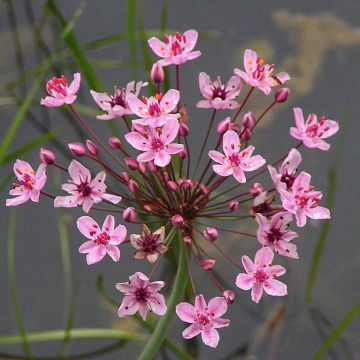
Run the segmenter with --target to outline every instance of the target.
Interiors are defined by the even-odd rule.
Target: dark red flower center
[[[240,158],[238,153],[234,153],[232,154],[228,157],[229,163],[230,161],[231,166],[235,167],[239,165],[240,163]]]
[[[50,95],[54,95],[54,92],[65,97],[67,96],[68,80],[63,74],[60,78],[54,77],[50,80],[47,83],[46,88],[48,92]]]
[[[77,191],[85,197],[90,195],[91,193],[91,188],[87,182],[83,182],[78,185],[77,186]]]
[[[197,315],[196,321],[199,325],[203,327],[204,326],[206,326],[210,324],[211,322],[211,320],[209,316],[205,314],[201,314],[203,313]]]
[[[149,296],[149,292],[145,289],[143,288],[139,288],[141,289],[137,289],[135,293],[136,300],[143,303],[146,302]]]
[[[265,281],[268,278],[266,274],[263,270],[257,270],[255,274],[254,275],[255,280],[261,283]]]
[[[273,228],[272,227],[268,233],[267,237],[268,241],[272,243],[272,242],[279,241],[277,240],[281,239],[282,233],[279,229]]]
[[[110,235],[106,232],[102,232],[101,234],[97,236],[97,238],[93,241],[98,245],[107,245],[110,239]]]
[[[162,140],[159,138],[152,138],[151,142],[151,146],[152,150],[157,151],[162,150],[164,148],[164,144]]]

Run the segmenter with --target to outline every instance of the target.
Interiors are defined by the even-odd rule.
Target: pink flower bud
[[[110,137],[108,140],[108,142],[111,148],[115,150],[120,148],[121,146],[121,142],[119,138],[114,136],[115,137]]]
[[[201,185],[199,186],[201,190],[204,195],[208,194],[209,190],[207,186],[203,184],[199,184]]]
[[[130,179],[130,177],[128,173],[124,172],[123,171],[120,175],[121,178],[127,183]]]
[[[229,131],[230,117],[226,117],[225,119],[221,120],[217,126],[217,132],[219,135],[223,135],[228,129]]]
[[[238,210],[239,206],[239,202],[235,200],[231,200],[229,205],[230,211],[234,211]]]
[[[250,140],[251,136],[251,133],[249,129],[247,128],[242,127],[240,133],[240,140],[242,141],[246,141]]]
[[[39,153],[40,161],[45,164],[48,165],[53,165],[56,160],[56,156],[54,152],[48,149],[41,148]]]
[[[182,238],[184,239],[183,240],[185,244],[190,245],[191,245],[193,241],[191,237],[190,236],[186,236]]]
[[[158,84],[164,81],[165,77],[165,74],[163,69],[161,65],[157,63],[154,63],[151,70],[150,76],[153,82],[157,84]]]
[[[147,173],[146,172],[146,163],[142,162],[139,162],[139,171],[143,174]]]
[[[86,145],[90,153],[95,156],[98,155],[99,151],[98,147],[90,140],[88,138],[86,141]]]
[[[233,303],[235,299],[235,295],[233,291],[231,290],[225,290],[223,293],[223,295],[227,302],[227,304],[233,304]]]
[[[134,222],[136,220],[137,216],[137,212],[135,208],[133,207],[127,207],[123,212],[123,219],[128,222]]]
[[[152,210],[151,206],[147,205],[144,205],[143,208],[145,211],[151,213],[152,211]]]
[[[249,129],[251,130],[254,126],[256,122],[255,118],[252,112],[250,111],[246,113],[245,113],[242,120],[242,123],[244,127]]]
[[[263,190],[263,185],[260,183],[257,182],[253,184],[250,187],[249,192],[253,195],[255,196],[258,195],[263,192],[264,188]]]
[[[205,239],[211,242],[215,241],[218,237],[218,231],[213,227],[207,227],[203,232]]]
[[[174,215],[171,220],[173,225],[175,226],[173,227],[179,228],[183,228],[185,224],[184,218],[181,215],[177,214],[178,215]]]
[[[157,167],[152,160],[147,163],[148,164],[148,168],[150,172],[155,173],[157,171]]]
[[[136,131],[140,133],[141,135],[146,136],[147,134],[146,128],[142,125],[138,124],[133,124],[132,127],[132,131]]]
[[[282,88],[278,90],[275,95],[275,102],[277,103],[281,103],[286,101],[288,97],[289,93],[290,95],[290,90],[287,88]]]
[[[125,164],[132,170],[137,170],[139,168],[139,164],[138,163],[135,159],[131,158],[125,158]]]
[[[184,150],[182,150],[179,154],[180,159],[185,159],[187,156],[187,152]]]
[[[69,143],[68,146],[70,150],[71,150],[73,154],[80,157],[85,155],[86,153],[86,148],[82,145],[84,144],[78,143]]]
[[[134,180],[130,179],[128,183],[128,189],[132,192],[134,193],[137,192],[138,188],[138,183]]]
[[[164,174],[164,178],[167,182],[169,180],[169,176],[167,172],[164,172],[163,176]]]
[[[207,271],[211,269],[215,266],[216,262],[216,260],[212,259],[205,259],[202,263],[201,265],[203,269]]]
[[[184,181],[182,178],[178,178],[177,182],[180,187],[183,183]]]
[[[177,186],[176,182],[175,182],[171,180],[170,180],[166,182],[168,183],[167,184],[168,188],[172,191],[176,191],[177,187]]]
[[[179,132],[180,135],[184,137],[188,136],[189,132],[189,128],[187,124],[184,123],[180,123]]]

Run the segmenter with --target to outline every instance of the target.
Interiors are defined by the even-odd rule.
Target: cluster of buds
[[[307,219],[330,219],[329,210],[319,205],[323,194],[311,185],[311,175],[304,171],[297,172],[302,159],[299,150],[302,146],[313,149],[328,150],[330,145],[324,140],[337,132],[338,122],[311,114],[305,122],[301,108],[294,109],[296,127],[290,128],[290,135],[299,141],[291,150],[274,161],[267,161],[251,143],[258,123],[263,120],[271,109],[287,100],[289,88],[281,88],[275,93],[275,98],[257,118],[247,107],[249,98],[257,90],[268,96],[273,88],[283,84],[291,78],[286,72],[274,73],[275,64],[265,64],[263,58],[251,50],[245,50],[243,70],[237,68],[225,84],[218,75],[213,81],[204,71],[199,74],[199,90],[204,98],[196,102],[196,108],[213,109],[195,167],[191,163],[196,155],[189,146],[191,115],[182,103],[179,88],[181,64],[201,56],[200,51],[195,50],[198,34],[194,29],[166,37],[164,42],[154,37],[148,40],[151,48],[161,59],[153,65],[150,76],[158,92],[147,97],[139,94],[148,83],[131,81],[122,89],[116,87],[113,95],[91,91],[91,95],[102,112],[96,119],[108,121],[120,121],[125,133],[121,138],[113,136],[104,142],[73,106],[80,83],[80,74],[74,74],[74,80],[70,85],[64,76],[50,79],[46,87],[49,95],[40,101],[47,107],[68,106],[90,138],[83,143],[79,142],[68,144],[70,151],[82,161],[72,160],[68,167],[58,163],[55,153],[47,149],[40,149],[41,163],[36,173],[26,161],[17,160],[13,168],[18,181],[10,191],[11,198],[5,202],[10,207],[31,200],[38,203],[40,195],[53,199],[55,207],[82,207],[85,213],[107,212],[102,227],[88,214],[77,219],[78,230],[88,240],[79,247],[79,252],[86,255],[87,265],[98,263],[108,255],[115,262],[120,261],[120,247],[133,246],[135,261],[149,261],[153,266],[147,275],[140,272],[130,275],[128,282],[118,283],[115,287],[125,294],[118,313],[120,317],[139,313],[145,321],[149,310],[162,317],[167,311],[165,299],[159,292],[166,284],[162,281],[149,281],[155,274],[157,264],[166,252],[182,250],[173,257],[186,255],[186,265],[189,275],[193,269],[191,262],[207,275],[220,294],[207,302],[197,291],[194,276],[189,276],[195,299],[194,305],[182,301],[175,308],[180,319],[190,324],[181,334],[188,339],[200,334],[204,343],[215,348],[219,341],[218,329],[229,325],[230,321],[222,317],[235,299],[235,287],[250,291],[253,302],[259,302],[264,292],[272,296],[283,296],[287,294],[287,285],[276,279],[287,271],[284,266],[271,265],[276,255],[299,259],[297,247],[292,241],[299,234],[290,228],[295,217],[297,227],[305,227]],[[222,245],[227,239],[223,232],[249,237],[259,246],[253,261],[245,254],[237,261],[241,254],[227,254]],[[218,259],[207,254],[206,246],[212,247],[235,267],[238,273],[231,290],[224,287],[214,271]],[[69,178],[62,188],[67,195],[55,195],[44,190],[48,165],[62,172]],[[176,68],[176,89],[164,89],[165,74],[162,67],[174,64]],[[121,212],[124,222],[141,225],[142,229],[138,234],[129,234],[125,225],[115,223],[114,214]],[[213,126],[218,132],[208,155],[208,159],[204,160],[205,151]],[[249,233],[241,230],[241,223],[250,220],[257,228],[257,232]],[[234,220],[239,227],[220,228],[213,220],[224,222]],[[102,169],[94,176],[82,162],[91,162]],[[268,187],[256,179],[265,175],[273,183]],[[105,182],[107,177],[112,177],[114,184],[110,189]],[[220,112],[233,111],[230,116],[217,118]],[[197,144],[201,134],[196,134]]]

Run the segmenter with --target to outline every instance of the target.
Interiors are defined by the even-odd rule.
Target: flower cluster
[[[219,328],[229,326],[230,321],[222,317],[235,299],[234,289],[226,289],[213,271],[217,260],[209,257],[206,247],[211,246],[235,266],[238,274],[234,280],[234,287],[250,291],[253,302],[259,302],[264,292],[272,296],[283,296],[287,294],[287,285],[276,279],[287,272],[283,266],[272,264],[275,254],[293,259],[299,259],[298,247],[292,242],[299,234],[290,228],[295,218],[297,227],[304,227],[308,219],[330,219],[329,210],[319,205],[323,194],[311,184],[311,175],[305,171],[297,172],[302,159],[299,149],[303,146],[312,149],[328,150],[330,145],[324,140],[338,132],[338,122],[311,114],[305,121],[301,108],[294,108],[296,127],[290,128],[290,135],[299,142],[277,160],[269,161],[251,144],[256,127],[273,107],[286,102],[290,89],[280,88],[264,112],[256,117],[247,107],[249,98],[257,89],[268,97],[273,87],[283,85],[290,77],[286,72],[274,73],[275,64],[264,64],[264,59],[253,50],[246,50],[244,56],[244,70],[236,68],[226,84],[217,76],[214,81],[204,71],[199,74],[199,90],[204,99],[196,101],[196,108],[213,110],[199,153],[191,152],[189,142],[191,113],[184,110],[179,89],[180,65],[201,55],[195,48],[198,36],[196,30],[189,30],[182,34],[166,35],[164,42],[154,37],[147,41],[154,53],[161,58],[153,67],[150,76],[158,91],[148,96],[140,95],[148,83],[131,81],[123,88],[115,87],[114,95],[91,90],[91,95],[102,112],[96,119],[114,121],[124,130],[123,139],[113,136],[104,142],[73,106],[80,83],[80,74],[74,74],[74,81],[69,85],[65,76],[49,79],[46,88],[49,95],[40,104],[50,107],[67,105],[91,138],[84,143],[68,143],[70,151],[83,161],[72,160],[67,168],[57,161],[55,153],[47,149],[40,149],[41,163],[36,173],[26,161],[17,160],[13,168],[18,181],[9,192],[12,197],[5,202],[7,206],[19,205],[30,199],[35,202],[39,201],[40,194],[53,200],[55,207],[81,207],[85,213],[107,213],[102,226],[90,216],[81,216],[77,221],[78,229],[88,240],[80,246],[79,252],[85,254],[88,266],[99,262],[108,254],[114,262],[120,261],[120,248],[127,245],[134,247],[134,259],[148,261],[152,266],[147,276],[139,271],[129,277],[129,281],[116,284],[116,288],[125,294],[118,312],[119,317],[138,313],[145,320],[149,311],[161,316],[167,313],[165,298],[159,292],[165,285],[164,281],[151,281],[164,252],[173,252],[173,257],[179,257],[179,273],[184,263],[195,296],[195,305],[179,301],[176,307],[178,317],[190,325],[181,333],[186,340],[200,334],[205,345],[216,347],[219,341]],[[222,230],[257,241],[259,249],[254,256],[254,262],[246,255],[241,256],[241,263],[234,257],[242,255],[227,254],[221,244],[227,242]],[[63,172],[71,179],[61,186],[68,195],[57,195],[43,191],[47,178],[45,172],[49,165]],[[220,295],[208,301],[198,291],[191,275],[194,266],[206,273]],[[250,221],[257,226],[257,232],[249,233],[239,230],[219,228],[213,224],[214,220]],[[176,89],[162,89],[165,75],[162,67],[174,64],[176,69]],[[132,234],[113,216],[121,212],[123,221],[141,225],[142,229]],[[208,159],[204,161],[205,149],[213,126],[218,135],[208,153]],[[94,176],[83,162],[91,162],[102,169]],[[113,179],[111,188],[105,183],[107,176]],[[220,113],[231,110],[236,112],[224,117]],[[264,184],[255,179],[265,173]],[[248,212],[241,205],[249,203]],[[266,186],[266,176],[271,185]],[[201,134],[196,134],[198,143]]]

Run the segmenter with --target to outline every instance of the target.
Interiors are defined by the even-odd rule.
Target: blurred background
[[[285,299],[264,297],[258,305],[251,301],[249,293],[238,291],[236,300],[227,313],[232,325],[221,330],[221,341],[215,351],[196,341],[184,343],[181,337],[183,324],[175,317],[169,336],[179,346],[184,347],[198,359],[310,359],[352,307],[359,303],[360,285],[359,217],[360,101],[359,61],[360,55],[360,1],[329,1],[225,1],[113,1],[17,1],[5,0],[0,3],[0,173],[1,234],[0,252],[0,358],[29,358],[21,342],[9,345],[5,335],[69,328],[112,328],[147,334],[147,330],[130,318],[118,320],[115,307],[99,291],[99,275],[106,294],[120,303],[122,296],[115,288],[115,283],[125,281],[135,270],[148,271],[149,265],[132,261],[132,248],[123,246],[121,261],[117,264],[108,259],[89,267],[77,249],[83,240],[76,228],[76,219],[83,213],[79,210],[53,209],[52,202],[43,197],[39,204],[28,203],[14,210],[4,206],[13,179],[12,164],[19,156],[37,167],[39,146],[53,149],[64,166],[71,160],[66,144],[84,139],[83,132],[67,110],[40,108],[39,101],[45,94],[45,81],[54,75],[64,73],[71,79],[73,72],[81,71],[83,79],[77,108],[104,139],[115,129],[106,123],[94,120],[99,110],[89,94],[89,89],[112,91],[114,84],[121,88],[134,79],[146,81],[151,64],[157,60],[145,43],[148,37],[195,28],[200,35],[196,49],[201,50],[203,56],[181,66],[181,101],[187,104],[191,132],[190,144],[195,154],[199,149],[199,139],[207,127],[212,112],[195,108],[194,104],[201,98],[198,86],[198,72],[205,71],[213,78],[220,74],[225,82],[232,74],[234,67],[243,68],[243,52],[248,47],[262,54],[267,63],[276,63],[276,69],[289,72],[291,95],[287,102],[276,107],[257,130],[253,140],[258,152],[271,162],[297,143],[287,134],[294,121],[291,107],[300,106],[306,115],[311,112],[339,121],[340,132],[331,140],[332,146],[329,152],[302,148],[302,169],[312,174],[315,187],[324,191],[324,203],[331,207],[332,219],[328,222],[310,222],[306,228],[299,229],[298,247],[300,260],[276,259],[289,270],[285,279],[290,294]],[[51,342],[30,342],[30,348],[34,358],[66,358],[79,354],[85,359],[96,355],[100,359],[136,359],[145,342],[104,339]],[[360,319],[355,317],[324,357],[328,359],[360,359]],[[257,241],[223,233],[221,245],[239,259],[244,253],[252,257],[258,247]],[[228,284],[233,283],[238,271],[218,256],[217,271]],[[200,289],[208,298],[219,294],[200,269],[195,276]],[[271,100],[258,92],[246,108],[259,115]],[[47,189],[55,191],[65,179],[50,168]],[[159,359],[177,359],[176,355],[164,348],[158,355]],[[235,226],[256,231],[255,223]],[[174,84],[174,68],[169,67],[168,80]],[[102,354],[91,353],[104,347]],[[164,275],[171,283],[172,273]],[[266,173],[261,181],[270,182]],[[164,276],[160,267],[158,277]]]

